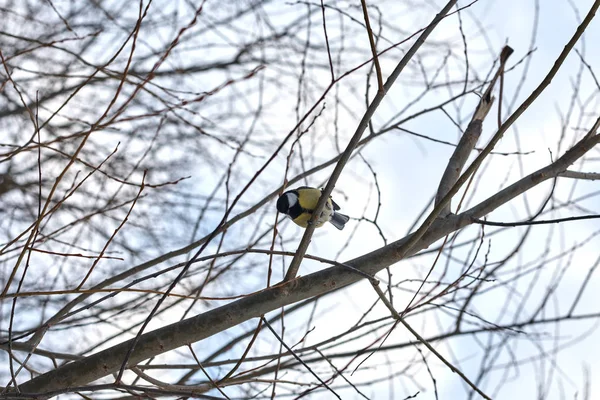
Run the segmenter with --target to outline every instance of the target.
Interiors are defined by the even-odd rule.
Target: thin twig
[[[226,394],[220,387],[212,378],[205,369],[194,351],[192,345],[191,347],[191,343],[188,347],[194,359],[200,368],[207,378],[222,395],[227,399],[229,399],[229,398]]]
[[[366,0],[361,0],[362,8],[369,40],[370,45],[373,56],[373,60],[375,65],[377,77],[379,91],[381,92],[385,91],[381,69],[379,62],[377,53],[376,46],[373,36],[374,36],[370,24]]]
[[[539,225],[560,223],[572,221],[586,220],[593,219],[600,219],[600,215],[585,215],[583,216],[579,216],[569,217],[547,220],[530,221],[514,222],[496,222],[490,221],[474,218],[473,221],[474,222],[481,225],[495,226],[508,227],[526,226],[533,225]]]
[[[299,356],[283,341],[272,327],[264,317],[261,317],[262,322],[263,322],[276,338],[296,360],[304,366],[319,382],[339,399],[342,398],[326,384],[307,364],[303,362]]]

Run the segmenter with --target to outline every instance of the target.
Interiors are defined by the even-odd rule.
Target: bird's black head
[[[298,202],[298,195],[292,191],[288,191],[283,194],[277,201],[277,210],[281,213],[285,214],[289,214],[290,209],[295,206]]]

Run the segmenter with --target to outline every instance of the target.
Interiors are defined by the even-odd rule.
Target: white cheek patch
[[[286,195],[286,199],[288,203],[288,208],[292,208],[294,206],[298,203],[298,197],[295,195],[291,193],[287,193]]]

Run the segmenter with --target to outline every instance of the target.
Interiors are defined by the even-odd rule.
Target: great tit
[[[293,222],[301,227],[306,228],[321,195],[321,189],[303,186],[293,190],[287,191],[280,196],[277,202],[277,207],[278,211],[289,216]],[[317,227],[321,227],[327,222],[331,222],[337,229],[342,230],[349,219],[349,217],[336,211],[341,208],[330,197],[326,203],[320,215],[315,222]]]

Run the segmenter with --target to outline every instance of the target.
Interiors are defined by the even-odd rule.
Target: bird
[[[284,192],[279,198],[277,202],[277,210],[282,213],[290,217],[294,223],[301,227],[306,228],[310,220],[322,193],[321,189],[306,186],[302,186],[295,189]],[[336,203],[330,197],[326,203],[318,218],[315,221],[316,227],[320,227],[329,222],[341,231],[350,218],[346,215],[339,213],[340,206]]]

